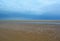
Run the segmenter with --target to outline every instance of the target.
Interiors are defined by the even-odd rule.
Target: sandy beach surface
[[[0,41],[60,41],[60,24],[30,24],[28,23],[29,24],[25,24],[23,23],[24,24],[20,24],[9,22],[0,22]]]

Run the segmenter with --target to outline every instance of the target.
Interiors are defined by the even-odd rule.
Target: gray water
[[[60,22],[0,22],[0,24],[4,24],[7,23],[12,24],[10,23],[19,24],[60,24]]]
[[[17,24],[60,24],[60,21],[59,23],[57,22],[14,22]]]

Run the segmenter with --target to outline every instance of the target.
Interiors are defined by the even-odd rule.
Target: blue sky
[[[13,14],[17,14],[18,13],[20,15],[19,17],[21,19],[23,18],[23,19],[35,19],[36,18],[36,21],[38,19],[38,20],[42,19],[42,17],[48,17],[50,15],[50,18],[52,14],[54,17],[57,17],[57,19],[59,19],[59,17],[57,17],[58,16],[60,15],[60,0],[0,0],[0,15],[1,17],[0,17],[2,19],[2,17],[4,17],[5,16],[6,18],[3,18],[3,19],[10,19],[6,17],[10,15],[11,18],[11,15],[13,15],[13,17],[16,15],[13,15]],[[7,12],[12,12],[12,14],[11,13],[7,13]],[[20,15],[21,13],[23,16]],[[3,14],[2,12],[4,12]],[[29,18],[28,16],[30,16]],[[33,17],[31,17],[32,15]],[[45,18],[43,18],[44,20]],[[44,16],[41,15],[44,15]],[[42,17],[39,16],[42,16]],[[46,18],[49,19],[49,18]],[[56,15],[58,15],[56,16]],[[34,18],[34,17],[36,17]],[[15,13],[16,12],[16,13]],[[7,15],[6,15],[7,14]],[[10,14],[11,14],[11,15]],[[17,17],[18,17],[18,16]],[[21,17],[20,16],[21,16]],[[14,18],[13,18],[14,19]],[[17,19],[18,19],[18,18]],[[53,19],[54,19],[54,18]]]

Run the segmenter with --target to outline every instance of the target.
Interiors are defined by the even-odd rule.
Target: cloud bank
[[[42,14],[46,12],[50,12],[53,11],[58,8],[58,7],[54,6],[56,5],[60,5],[60,0],[0,0],[0,10],[10,11],[21,12],[28,12],[28,11],[33,13],[31,14],[39,14],[37,15]],[[59,8],[60,8],[60,7],[59,7]]]
[[[24,19],[31,20],[60,20],[60,0],[0,0],[0,20],[6,20],[4,19],[15,20],[13,19],[18,20],[26,20]]]

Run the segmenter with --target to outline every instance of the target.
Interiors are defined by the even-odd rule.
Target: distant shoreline
[[[60,20],[0,20],[0,22],[60,22]]]
[[[5,23],[14,24],[50,24],[48,25],[52,24],[51,25],[55,24],[56,25],[60,25],[60,21],[58,20],[59,21],[55,20],[2,20],[1,22],[0,20],[0,24],[7,24]]]

